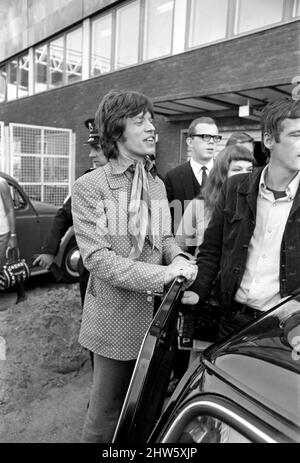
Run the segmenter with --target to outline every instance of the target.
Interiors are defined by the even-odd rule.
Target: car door
[[[41,243],[41,234],[39,217],[31,202],[21,187],[10,179],[7,179],[13,200],[16,220],[16,227],[18,243],[20,251],[20,257],[25,258],[29,266],[31,266],[32,260],[32,256],[40,251]]]
[[[146,442],[161,412],[166,395],[168,385],[173,364],[173,358],[174,352],[172,347],[176,333],[176,327],[181,296],[181,289],[185,278],[177,276],[164,298],[146,334],[142,345],[139,354],[127,393],[119,419],[113,440],[114,443],[119,443]]]

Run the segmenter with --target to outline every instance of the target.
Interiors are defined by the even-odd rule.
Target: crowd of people
[[[178,275],[185,277],[181,305],[186,308],[190,306],[200,314],[208,298],[213,297],[221,308],[218,339],[249,322],[300,286],[300,102],[291,98],[277,100],[266,105],[261,114],[261,127],[264,162],[255,158],[253,137],[244,132],[234,132],[223,149],[217,154],[218,143],[222,140],[216,121],[209,117],[196,118],[189,126],[186,141],[189,160],[167,173],[164,181],[157,173],[155,162],[155,129],[153,104],[146,95],[133,91],[110,91],[101,101],[94,119],[86,121],[94,166],[75,181],[71,196],[59,210],[44,248],[33,264],[49,268],[53,262],[61,239],[68,228],[73,225],[81,256],[80,286],[83,310],[79,342],[90,351],[93,359],[93,382],[81,442],[111,442],[142,341],[154,313],[154,302]],[[16,246],[15,224],[7,185],[0,178],[0,266],[3,262],[7,245]],[[173,368],[174,386],[188,367],[189,352],[177,351]]]

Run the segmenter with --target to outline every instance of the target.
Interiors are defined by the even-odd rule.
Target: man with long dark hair
[[[79,342],[94,353],[93,385],[82,438],[82,442],[111,442],[139,350],[153,314],[154,295],[163,293],[165,285],[169,284],[176,276],[184,275],[188,285],[195,279],[195,267],[176,244],[171,232],[171,218],[163,182],[156,175],[151,158],[155,151],[155,132],[152,103],[146,96],[134,91],[113,91],[104,96],[96,113],[96,123],[100,130],[100,142],[108,161],[107,165],[97,169],[76,181],[72,192],[73,204],[72,208],[76,237],[86,268],[91,272],[85,300]]]

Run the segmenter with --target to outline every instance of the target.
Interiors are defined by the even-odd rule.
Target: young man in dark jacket
[[[220,327],[220,336],[223,336],[242,326],[273,306],[282,298],[288,295],[300,286],[300,102],[290,98],[269,103],[264,109],[262,115],[262,142],[271,157],[268,166],[257,169],[252,173],[233,176],[225,183],[218,203],[204,237],[204,241],[199,251],[198,260],[198,276],[191,288],[184,295],[182,303],[192,305],[205,300],[209,293],[214,282],[224,311]]]

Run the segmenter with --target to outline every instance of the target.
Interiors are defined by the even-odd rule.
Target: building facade
[[[134,89],[146,94],[154,101],[158,134],[157,153],[157,167],[162,175],[186,159],[185,133],[191,120],[202,115],[214,117],[224,138],[219,148],[234,130],[248,131],[259,142],[259,111],[268,101],[294,94],[298,99],[297,84],[300,80],[300,0],[126,0],[120,1],[98,0],[0,0],[0,34],[2,46],[0,50],[0,120],[3,133],[14,134],[12,124],[70,131],[59,135],[60,140],[71,133],[74,146],[53,151],[54,142],[44,136],[42,143],[35,144],[35,152],[25,151],[27,158],[37,156],[36,167],[46,179],[46,168],[50,168],[57,156],[61,157],[61,166],[69,165],[65,171],[69,184],[89,166],[88,148],[83,146],[87,136],[83,121],[94,116],[101,97],[111,89]],[[2,144],[2,167],[14,175],[18,159],[24,155],[23,142],[19,143],[18,155],[12,156],[19,139]],[[55,183],[54,169],[51,181]],[[42,157],[38,151],[42,145]]]

